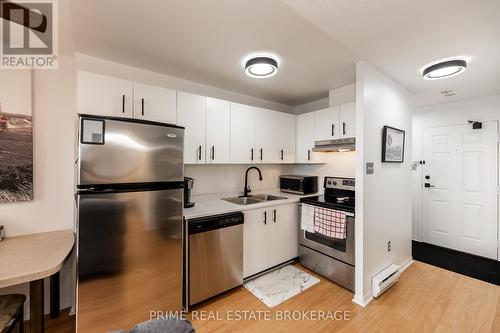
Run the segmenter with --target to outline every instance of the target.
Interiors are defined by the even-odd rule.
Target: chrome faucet
[[[252,191],[250,189],[248,186],[248,174],[251,169],[254,169],[258,171],[259,175],[259,180],[262,181],[263,179],[260,169],[254,166],[251,166],[246,170],[244,187],[243,196],[244,197],[248,197],[248,193]]]

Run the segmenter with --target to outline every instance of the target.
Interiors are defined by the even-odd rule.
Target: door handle
[[[267,211],[264,211],[264,224],[267,225]]]
[[[202,147],[203,146],[199,145],[198,152],[198,160],[202,161],[201,160],[202,158],[201,154],[202,156]]]
[[[283,162],[284,158],[284,151],[285,150],[281,149],[280,154],[280,160],[282,160]]]
[[[437,186],[432,185],[429,183],[424,183],[424,187],[429,188],[433,188]]]
[[[346,133],[346,124],[347,123],[343,122],[343,135],[347,134]]]
[[[122,95],[122,113],[125,113],[125,95]]]
[[[276,223],[277,217],[277,212],[275,208],[273,211],[273,222]]]
[[[311,159],[311,151],[312,150],[308,149],[308,161],[312,160]]]
[[[141,99],[141,104],[142,116],[144,116],[144,98]]]
[[[263,158],[263,150],[264,149],[260,148],[260,159],[262,162]]]
[[[333,123],[331,126],[331,135],[334,136],[335,134],[335,126]]]

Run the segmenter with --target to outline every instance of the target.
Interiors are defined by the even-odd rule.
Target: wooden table
[[[29,282],[30,284],[30,329],[31,333],[40,333],[44,332],[44,290],[43,279],[50,276],[51,292],[51,316],[55,316],[59,310],[59,272],[70,256],[74,245],[75,238],[72,230],[57,231],[26,235],[7,238],[0,242],[0,288],[16,285]]]

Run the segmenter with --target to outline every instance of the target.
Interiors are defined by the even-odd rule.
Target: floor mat
[[[269,307],[272,308],[287,300],[319,282],[319,279],[296,267],[291,265],[287,265],[243,284],[246,289],[247,289]]]

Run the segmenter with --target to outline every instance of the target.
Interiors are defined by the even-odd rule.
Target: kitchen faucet
[[[262,181],[263,179],[260,169],[254,166],[251,166],[246,170],[244,188],[243,197],[248,197],[248,193],[252,191],[250,189],[248,186],[248,174],[251,169],[254,169],[258,171],[259,175],[259,180]]]

